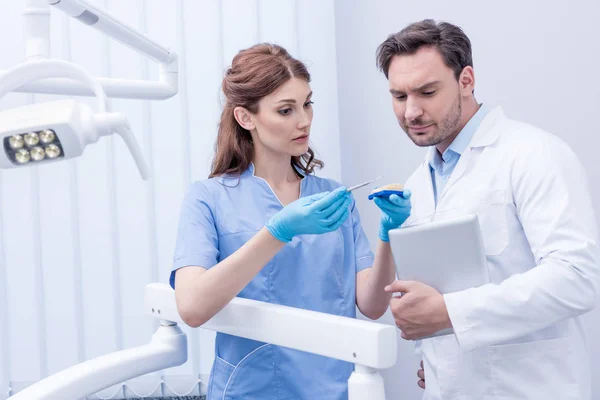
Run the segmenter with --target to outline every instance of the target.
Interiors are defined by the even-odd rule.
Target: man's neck
[[[470,100],[463,103],[462,114],[457,128],[453,134],[445,140],[437,145],[436,144],[436,148],[440,155],[443,155],[446,150],[452,143],[464,128],[477,112],[480,109],[481,105],[477,103],[474,97],[471,97]]]

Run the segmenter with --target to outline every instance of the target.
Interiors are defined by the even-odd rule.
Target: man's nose
[[[409,122],[413,121],[423,115],[423,110],[420,106],[417,101],[407,98],[406,102],[405,119]]]

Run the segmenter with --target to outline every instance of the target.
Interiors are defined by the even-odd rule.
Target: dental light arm
[[[25,0],[24,21],[26,44],[26,56],[28,60],[45,59],[49,58],[50,44],[50,32],[49,27],[51,6],[115,39],[151,59],[159,63],[158,81],[96,77],[108,97],[115,98],[162,100],[169,98],[178,93],[178,63],[176,53],[159,45],[148,38],[107,13],[80,0]],[[79,82],[66,79],[51,78],[38,81],[31,81],[19,87],[16,91],[30,93],[58,94],[84,96],[89,96],[94,94],[90,87]]]
[[[176,60],[176,56],[167,49],[159,45],[109,14],[93,6],[82,0],[47,0],[50,5],[54,6],[72,17],[89,26],[94,28],[118,41],[160,63],[170,63]]]

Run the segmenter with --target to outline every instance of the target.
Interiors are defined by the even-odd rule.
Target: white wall
[[[404,182],[423,157],[425,150],[416,148],[399,127],[392,112],[390,95],[387,91],[387,82],[375,65],[375,49],[389,34],[398,31],[411,22],[427,18],[447,20],[462,27],[472,41],[476,76],[476,96],[480,102],[502,105],[507,115],[539,126],[563,138],[577,153],[587,170],[596,211],[600,217],[600,164],[597,154],[600,141],[598,114],[600,107],[600,78],[598,74],[600,48],[596,26],[600,17],[600,4],[597,0],[533,2],[511,0],[496,2],[435,0],[426,2],[414,2],[390,0],[345,0],[336,2],[336,38],[337,42],[340,121],[343,181],[360,181],[385,173],[386,181]],[[410,344],[401,341],[397,366],[385,372],[388,399],[416,399],[422,391],[416,386],[418,361],[412,353]],[[600,308],[585,317],[593,362],[593,377],[600,375]],[[377,237],[378,211],[366,198],[360,198],[358,202],[366,231],[373,244]],[[595,379],[593,398],[600,398],[600,382]],[[393,323],[389,314],[381,320]]]
[[[167,282],[176,234],[177,219],[183,190],[191,181],[207,177],[220,109],[220,81],[235,52],[263,40],[277,42],[308,64],[313,77],[316,108],[312,139],[317,153],[327,164],[321,175],[339,179],[341,174],[337,101],[337,88],[333,1],[311,0],[181,0],[168,2],[157,0],[94,0],[89,2],[110,12],[124,22],[143,31],[163,45],[177,50],[180,57],[180,94],[169,100],[152,102],[114,99],[113,109],[127,114],[152,170],[152,181],[142,182],[122,140],[109,137],[86,149],[83,157],[40,168],[0,171],[0,399],[32,382],[78,362],[124,348],[148,343],[157,323],[143,313],[143,287],[150,282]],[[158,67],[130,50],[53,9],[52,16],[52,57],[74,60],[98,76],[139,79],[156,79]],[[188,329],[189,361],[183,366],[147,376],[104,391],[103,398],[142,395],[197,394],[199,379],[206,379],[213,357],[213,333]],[[21,14],[25,0],[9,0],[0,3],[0,71],[23,61],[24,51]],[[11,94],[0,101],[1,109],[47,99],[51,97]]]
[[[501,4],[466,1],[403,2],[346,0],[337,2],[318,0],[177,0],[95,0],[91,3],[107,9],[124,21],[146,32],[160,43],[176,49],[180,55],[181,91],[175,98],[160,102],[114,100],[113,108],[128,114],[153,171],[152,182],[142,182],[121,140],[107,137],[88,149],[81,158],[38,169],[0,171],[0,400],[11,386],[14,390],[77,362],[111,351],[147,343],[156,323],[142,313],[143,286],[150,281],[166,281],[170,267],[179,204],[185,185],[207,175],[219,111],[219,85],[223,70],[237,50],[260,41],[277,41],[309,65],[313,80],[316,110],[312,136],[317,151],[328,167],[321,174],[353,184],[385,173],[386,180],[404,182],[425,152],[414,147],[395,123],[385,80],[375,67],[375,48],[386,36],[411,22],[428,17],[445,19],[463,26],[473,41],[478,100],[502,105],[509,116],[536,124],[564,138],[575,150],[588,170],[597,211],[600,215],[599,163],[592,153],[599,144],[597,114],[600,104],[600,81],[597,74],[600,50],[593,27],[600,16],[600,5],[594,0],[580,1],[574,9],[562,2],[532,4],[510,0]],[[156,67],[130,51],[55,11],[52,16],[52,56],[76,61],[95,74],[124,78],[156,78]],[[201,330],[188,331],[191,358],[186,365],[106,390],[102,396],[198,392],[197,377],[206,378],[212,358],[212,333]],[[0,70],[23,61],[22,0],[10,0],[0,4]],[[415,384],[418,361],[406,342],[401,342],[398,365],[384,372],[389,399],[417,399],[420,391]],[[378,210],[361,196],[358,201],[365,229],[374,244],[377,238]],[[0,101],[1,108],[45,100],[51,97],[12,94]],[[590,339],[600,336],[600,310],[586,317]],[[600,344],[591,340],[591,353],[599,358]],[[600,362],[594,361],[594,375],[600,375]],[[595,395],[600,398],[600,383],[596,382]],[[389,314],[381,320],[392,323]]]

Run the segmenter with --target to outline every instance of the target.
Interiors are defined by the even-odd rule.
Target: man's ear
[[[243,107],[239,106],[235,107],[233,113],[236,120],[241,127],[249,131],[255,130],[255,125],[251,113]]]
[[[462,71],[459,77],[459,83],[462,96],[469,96],[473,94],[475,83],[475,77],[473,68],[470,66],[466,66]]]

